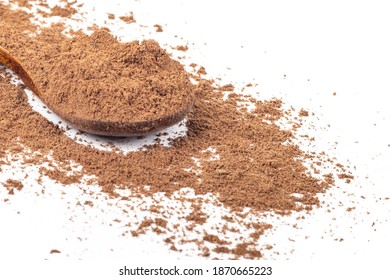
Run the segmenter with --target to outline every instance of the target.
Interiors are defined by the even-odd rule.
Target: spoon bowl
[[[177,123],[184,119],[192,106],[192,102],[189,103],[188,106],[172,114],[163,116],[155,119],[149,119],[135,122],[121,121],[110,121],[104,120],[88,119],[72,114],[66,113],[59,107],[49,103],[44,99],[40,89],[36,85],[31,77],[30,73],[22,66],[22,63],[7,50],[0,46],[0,63],[12,70],[24,83],[27,87],[31,89],[35,95],[43,101],[49,108],[63,119],[71,124],[80,130],[93,134],[106,136],[121,137],[141,135],[147,133],[164,129]]]

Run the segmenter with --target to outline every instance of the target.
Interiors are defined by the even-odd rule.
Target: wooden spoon
[[[71,115],[64,112],[60,107],[53,104],[49,104],[43,97],[39,88],[35,84],[27,70],[25,70],[19,60],[8,51],[0,46],[0,62],[12,70],[24,83],[28,87],[33,91],[35,95],[41,99],[48,107],[63,119],[70,123],[82,131],[84,131],[92,134],[110,136],[119,137],[141,135],[150,132],[160,130],[173,125],[184,119],[192,105],[191,101],[188,106],[172,115],[168,115],[155,119],[135,122],[113,121],[86,119],[73,114]]]

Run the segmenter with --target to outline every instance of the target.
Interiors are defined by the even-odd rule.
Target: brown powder
[[[66,4],[60,6],[56,5],[52,8],[50,8],[50,7],[46,0],[34,1],[23,0],[19,0],[19,6],[21,7],[32,8],[31,3],[34,2],[38,7],[42,7],[46,9],[50,10],[50,13],[45,12],[41,9],[37,7],[37,13],[41,15],[46,18],[54,16],[69,18],[75,14],[77,13],[77,9],[72,6],[78,2],[74,1],[75,2],[61,1],[62,2]],[[76,6],[80,8],[80,5]]]
[[[180,46],[176,46],[175,49],[181,51],[185,52],[186,51],[189,49],[188,46],[184,45],[178,45]]]
[[[77,13],[77,10],[75,8],[71,7],[72,4],[70,3],[66,3],[68,4],[64,7],[61,7],[57,5],[52,8],[51,11],[51,16],[68,17],[70,17],[76,13]]]
[[[136,21],[133,14],[129,14],[131,15],[124,16],[120,16],[119,18],[126,23],[130,24],[131,23],[135,23]],[[109,14],[109,18],[112,19],[116,17],[114,16],[113,18],[110,18],[110,16]]]
[[[7,189],[8,193],[9,194],[13,195],[15,190],[16,190],[20,191],[23,187],[23,183],[17,180],[9,179],[4,183],[3,182],[3,186]]]
[[[30,3],[29,4],[29,0],[16,0],[13,2],[17,3],[18,6],[21,7],[31,8],[32,7]]]
[[[305,117],[309,116],[309,112],[307,110],[301,109],[299,113],[300,118],[301,117]]]
[[[200,67],[197,72],[198,75],[207,75],[207,73],[205,67],[201,66]]]
[[[157,24],[155,24],[154,27],[156,28],[156,32],[163,32],[163,29],[161,25]]]
[[[128,189],[135,193],[150,196],[157,192],[163,192],[168,196],[186,187],[191,187],[197,195],[210,194],[218,196],[218,202],[232,211],[221,234],[217,236],[206,232],[198,234],[204,237],[194,241],[204,256],[209,256],[210,250],[203,242],[219,245],[212,252],[232,254],[236,257],[261,258],[261,252],[256,246],[260,236],[272,226],[257,222],[246,225],[252,239],[235,245],[228,241],[229,232],[240,231],[227,225],[233,221],[238,223],[247,216],[238,213],[248,206],[254,214],[270,211],[286,214],[293,210],[298,211],[320,204],[316,194],[325,191],[334,180],[331,174],[325,176],[325,182],[313,177],[300,159],[306,157],[297,145],[291,144],[292,132],[280,129],[274,122],[284,116],[281,100],[258,101],[250,97],[234,93],[234,86],[230,84],[220,87],[207,80],[194,76],[199,83],[195,86],[190,84],[188,75],[180,64],[174,61],[153,41],[118,43],[114,37],[103,31],[97,31],[91,36],[82,35],[68,40],[61,33],[62,29],[56,25],[44,31],[34,39],[25,35],[24,30],[34,32],[35,27],[31,25],[25,13],[12,11],[0,3],[0,44],[14,51],[32,73],[38,85],[44,89],[44,98],[62,105],[68,110],[84,110],[87,117],[136,118],[136,114],[125,109],[129,104],[147,116],[171,109],[160,105],[169,99],[169,105],[180,106],[188,101],[193,93],[195,101],[187,121],[188,135],[171,141],[170,148],[157,144],[140,151],[128,153],[102,151],[76,142],[64,135],[63,131],[32,110],[28,103],[22,86],[13,86],[10,82],[10,76],[0,67],[0,156],[6,165],[5,156],[12,151],[25,156],[25,162],[37,164],[48,161],[45,155],[50,154],[55,165],[50,169],[41,169],[41,173],[64,184],[79,183],[84,175],[96,176],[90,183],[98,183],[104,192],[118,197],[118,189]],[[176,250],[181,241],[174,242],[175,226],[169,227],[166,219],[145,218],[131,234],[135,236],[147,233],[150,228],[158,234],[171,232],[172,236],[165,239]],[[189,225],[188,231],[192,231],[207,222],[209,217],[203,210],[199,200],[192,200],[192,212],[183,218]],[[71,162],[84,167],[78,174],[69,174]],[[239,104],[250,100],[255,106],[255,110],[249,111]],[[152,96],[152,98],[137,98],[137,94]],[[33,152],[19,150],[21,145]],[[153,212],[165,211],[153,207]],[[226,90],[230,93],[225,101]]]
[[[222,91],[234,91],[235,88],[234,87],[232,84],[227,84],[223,86],[220,88]]]
[[[203,240],[207,242],[214,243],[221,245],[225,245],[227,243],[226,241],[222,241],[218,236],[207,233],[206,233],[204,237],[203,236]]]
[[[158,43],[151,40],[121,44],[107,32],[103,30],[96,31],[90,36],[78,36],[74,39],[60,38],[58,33],[46,32],[33,39],[14,31],[12,26],[4,24],[4,29],[0,40],[0,44],[21,60],[22,64],[30,73],[37,86],[42,92],[42,100],[54,108],[58,108],[57,112],[64,115],[76,115],[84,119],[129,122],[135,122],[152,120],[184,111],[192,102],[194,89],[190,82],[187,74],[179,63],[171,59],[167,53],[159,47]],[[23,40],[29,47],[28,53],[24,49]],[[50,40],[53,44],[43,43]]]
[[[50,252],[50,254],[58,254],[62,252],[56,249],[52,249]]]

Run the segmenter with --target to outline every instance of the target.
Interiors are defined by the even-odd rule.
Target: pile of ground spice
[[[159,45],[156,41],[148,40],[140,42],[120,43],[105,30],[96,31],[91,36],[83,35],[70,39],[53,32],[44,32],[35,38],[29,38],[20,30],[15,29],[13,24],[2,23],[2,31],[0,37],[0,45],[20,60],[25,69],[30,73],[35,84],[41,92],[41,99],[60,114],[65,116],[74,115],[87,120],[100,120],[118,122],[138,122],[155,120],[185,111],[193,102],[194,88],[181,64],[173,60]]]
[[[31,38],[25,31],[34,33],[35,29],[25,12],[11,10],[6,6],[0,4],[0,44],[15,51],[33,74],[38,84],[52,101],[67,106],[69,110],[84,110],[88,117],[135,118],[134,113],[124,109],[130,104],[148,116],[187,103],[190,95],[194,93],[194,106],[187,119],[188,132],[186,136],[172,140],[169,148],[157,143],[142,150],[128,153],[102,151],[76,142],[65,135],[63,131],[33,110],[28,102],[22,86],[16,87],[10,83],[10,75],[0,68],[0,157],[5,165],[7,153],[24,154],[26,163],[40,164],[47,159],[48,153],[55,164],[54,169],[41,168],[42,174],[65,184],[80,183],[85,175],[93,177],[87,182],[99,184],[104,192],[117,196],[123,188],[147,197],[162,192],[169,196],[184,188],[192,188],[197,195],[214,194],[223,205],[231,210],[231,216],[223,218],[229,223],[241,219],[240,212],[248,206],[254,214],[269,211],[285,213],[307,209],[319,204],[317,194],[325,191],[331,185],[326,181],[313,177],[301,159],[306,154],[290,141],[293,137],[292,131],[283,130],[274,123],[283,116],[281,100],[260,101],[250,97],[234,93],[233,85],[217,86],[211,81],[195,76],[198,85],[193,86],[180,64],[172,60],[154,41],[136,42],[121,44],[112,36],[104,31],[97,31],[91,36],[81,36],[66,40],[58,26],[54,26]],[[205,232],[203,238],[194,240],[202,249],[202,255],[209,256],[211,251],[205,244],[217,245],[213,252],[248,258],[261,258],[261,251],[256,245],[260,237],[271,225],[258,222],[244,225],[251,234],[251,238],[235,245],[225,240],[226,228],[218,238]],[[205,224],[209,218],[203,211],[199,200],[192,200],[193,211],[185,218],[194,225],[186,229],[190,231],[197,225]],[[131,234],[136,237],[150,227],[159,232],[167,229],[167,218],[160,220],[144,220]],[[174,227],[170,229],[172,236],[165,240],[175,251],[181,240],[174,240]],[[70,176],[71,163],[82,166],[82,170]],[[157,105],[167,97],[170,106],[162,108]],[[249,110],[241,105],[246,102],[251,102],[255,109]],[[153,94],[151,98],[144,99],[145,94]]]

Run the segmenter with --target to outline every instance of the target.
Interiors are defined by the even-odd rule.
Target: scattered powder
[[[350,174],[342,173],[343,174],[339,174],[336,176],[340,179],[345,179],[346,184],[347,183],[350,183],[352,179],[353,181],[354,177],[354,176]]]
[[[155,24],[154,27],[156,28],[156,32],[163,32],[163,29],[161,25],[157,24]]]
[[[173,141],[172,147],[166,148],[161,145],[156,145],[146,150],[125,155],[112,152],[99,151],[77,143],[65,136],[61,130],[33,111],[27,101],[21,85],[16,89],[8,80],[0,75],[1,89],[1,115],[6,117],[1,123],[1,155],[19,143],[43,154],[51,152],[55,162],[62,163],[65,167],[71,160],[83,166],[83,175],[95,175],[104,191],[115,193],[115,186],[152,186],[150,192],[161,191],[169,194],[184,187],[191,186],[200,194],[213,193],[219,194],[221,201],[234,209],[245,207],[251,207],[257,210],[295,210],[300,209],[295,202],[311,205],[318,203],[314,195],[323,190],[323,184],[306,174],[307,169],[296,158],[303,155],[297,146],[283,144],[292,136],[291,132],[281,130],[275,125],[262,122],[270,113],[273,119],[281,116],[280,101],[258,101],[254,115],[237,109],[238,95],[224,102],[222,91],[217,91],[209,83],[201,84],[198,89],[193,110],[187,118],[188,136]],[[70,176],[58,169],[50,172],[42,168],[43,174],[67,184],[80,181],[80,176]],[[201,160],[202,173],[198,174],[184,170],[194,167],[193,157]],[[206,152],[211,146],[218,152],[219,160],[210,160],[211,154]],[[291,197],[290,193],[302,193],[303,197],[299,199]]]
[[[223,86],[220,88],[222,91],[232,91],[230,92],[234,91],[235,87],[234,89],[234,85],[230,84],[227,84]]]
[[[29,4],[29,0],[16,0],[12,1],[17,3],[19,7],[23,7],[30,8],[32,7],[30,3]]]
[[[56,249],[52,249],[50,252],[50,254],[58,254],[62,252]]]
[[[180,46],[176,46],[175,49],[180,51],[184,51],[184,52],[188,50],[189,49],[188,46],[184,45],[178,45]]]
[[[136,21],[133,14],[131,13],[130,15],[124,16],[120,16],[119,18],[126,23],[130,24],[131,23],[135,23]],[[112,19],[116,17],[114,16],[113,18],[110,18],[110,16],[109,14],[109,18]]]
[[[100,184],[102,191],[118,197],[121,190],[128,189],[135,195],[152,197],[156,192],[163,192],[169,197],[184,188],[191,187],[196,195],[214,194],[218,199],[216,206],[230,209],[229,215],[224,217],[225,225],[217,235],[206,231],[199,232],[199,238],[188,240],[178,240],[176,233],[181,226],[169,224],[169,216],[162,218],[146,218],[128,233],[136,237],[150,231],[167,236],[163,239],[172,250],[180,251],[179,245],[188,242],[196,243],[202,256],[208,257],[212,252],[232,255],[236,258],[259,258],[263,255],[257,245],[260,237],[271,225],[260,222],[243,222],[249,213],[242,214],[243,209],[250,208],[250,213],[259,217],[266,211],[284,214],[311,208],[319,203],[317,194],[325,191],[334,181],[332,174],[323,175],[323,179],[314,178],[301,159],[309,157],[290,141],[294,137],[292,131],[281,129],[274,123],[284,116],[281,100],[258,101],[251,97],[234,93],[234,86],[230,84],[221,87],[196,75],[192,77],[197,81],[197,86],[190,84],[189,76],[178,62],[174,61],[154,41],[134,42],[122,44],[105,31],[99,30],[90,36],[78,35],[70,40],[63,37],[61,26],[53,26],[34,38],[25,35],[24,31],[37,32],[25,12],[13,11],[0,3],[0,44],[15,52],[32,74],[37,84],[44,92],[43,98],[64,106],[66,110],[84,110],[88,117],[136,118],[132,111],[125,117],[123,109],[130,103],[140,112],[149,116],[167,108],[158,107],[162,102],[154,100],[169,96],[170,104],[186,104],[190,95],[195,101],[187,120],[188,135],[172,140],[170,148],[157,143],[140,151],[127,153],[103,151],[78,143],[64,135],[63,131],[34,111],[29,104],[22,85],[14,86],[10,81],[10,75],[0,68],[0,154],[4,164],[11,164],[6,159],[7,154],[14,153],[24,156],[26,164],[56,163],[49,168],[41,168],[40,173],[64,184],[80,183],[85,175],[94,177],[87,182]],[[203,207],[203,199],[179,199],[190,203],[192,210],[184,217],[187,223],[186,232],[193,232],[210,219]],[[227,238],[231,233],[242,234],[243,229],[251,233],[249,239],[233,243]],[[149,212],[175,215],[174,210],[155,207]],[[69,173],[71,163],[84,167],[77,174]],[[136,98],[146,87],[152,99]],[[256,109],[249,111],[240,104],[250,101]],[[234,222],[240,224],[241,229],[229,225]],[[131,197],[122,196],[122,200],[131,200]],[[226,99],[225,91],[231,92]],[[126,212],[133,211],[130,205]],[[60,253],[57,249],[50,253]],[[49,153],[52,159],[46,159]]]
[[[31,5],[31,3],[35,2],[34,3],[37,7],[37,13],[41,15],[45,18],[56,16],[65,18],[69,18],[73,16],[73,15],[77,13],[77,9],[72,6],[77,3],[76,1],[72,2],[65,1],[61,1],[61,2],[66,4],[64,4],[60,6],[56,5],[51,8],[50,7],[47,0],[33,1],[23,0],[19,0],[18,3],[19,7],[29,8],[33,7]],[[48,13],[39,8],[40,7],[50,11],[50,13]],[[76,6],[81,8],[81,5]]]
[[[299,113],[300,118],[301,117],[305,117],[309,116],[309,112],[307,110],[301,109]]]
[[[18,191],[22,190],[23,186],[22,182],[18,181],[19,180],[8,179],[3,185],[7,190],[9,195],[14,195],[15,192],[13,191],[18,190]]]
[[[76,13],[77,13],[77,10],[75,8],[71,7],[72,4],[70,3],[66,3],[68,4],[64,7],[61,7],[57,5],[52,8],[51,11],[51,16],[68,17],[70,17]]]
[[[198,75],[207,75],[207,73],[205,67],[201,66],[200,67],[197,72]],[[195,65],[194,67],[196,67]]]

